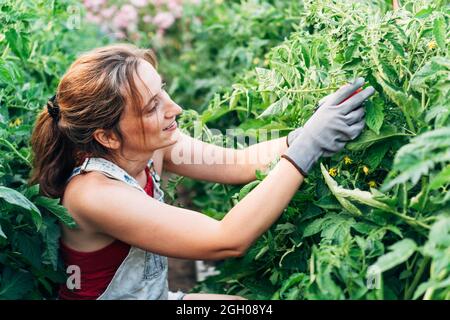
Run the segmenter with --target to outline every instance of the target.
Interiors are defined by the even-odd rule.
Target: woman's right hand
[[[364,78],[358,78],[352,83],[344,86],[331,95],[322,100],[317,110],[301,129],[293,141],[287,151],[282,157],[291,162],[303,176],[307,176],[310,169],[321,156],[330,156],[343,149],[347,142],[354,139],[360,134],[364,127],[364,109],[361,104],[372,95],[375,91],[373,87],[368,87],[352,97],[349,97],[364,84]]]

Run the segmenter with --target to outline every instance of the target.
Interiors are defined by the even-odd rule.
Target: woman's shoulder
[[[98,171],[92,171],[79,174],[71,178],[67,184],[64,192],[62,204],[70,210],[76,211],[77,208],[81,206],[85,207],[91,200],[97,203],[102,199],[101,195],[112,191],[119,190],[119,196],[126,197],[128,192],[136,192],[135,188],[128,188],[123,182],[110,178]],[[160,177],[163,169],[163,153],[158,150],[154,152],[152,164],[153,168]]]
[[[122,182],[106,177],[102,172],[92,171],[73,176],[67,184],[64,192],[62,204],[69,210],[76,211],[77,205],[86,203],[90,198],[94,199],[99,190],[108,189],[111,187],[115,187],[122,188]]]

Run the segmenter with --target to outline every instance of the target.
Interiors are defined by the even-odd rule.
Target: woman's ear
[[[111,132],[104,129],[96,129],[93,135],[94,139],[106,148],[116,150],[120,148],[120,142],[117,138],[115,134]]]

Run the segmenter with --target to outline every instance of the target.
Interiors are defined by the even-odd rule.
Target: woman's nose
[[[171,118],[180,114],[183,112],[183,109],[176,103],[171,99],[169,97],[169,102],[168,102],[166,111],[165,115],[167,118]]]

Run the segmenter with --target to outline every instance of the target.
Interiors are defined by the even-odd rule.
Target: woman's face
[[[135,83],[142,97],[143,105],[139,106],[142,110],[142,115],[136,114],[131,106],[127,105],[123,118],[120,121],[120,128],[124,136],[124,152],[139,153],[150,153],[157,149],[163,148],[176,143],[179,133],[176,122],[176,116],[182,113],[182,108],[175,103],[164,90],[162,80],[160,76],[151,64],[142,59],[138,69],[139,77],[135,76]],[[140,122],[140,116],[142,119],[146,140],[144,144]]]

